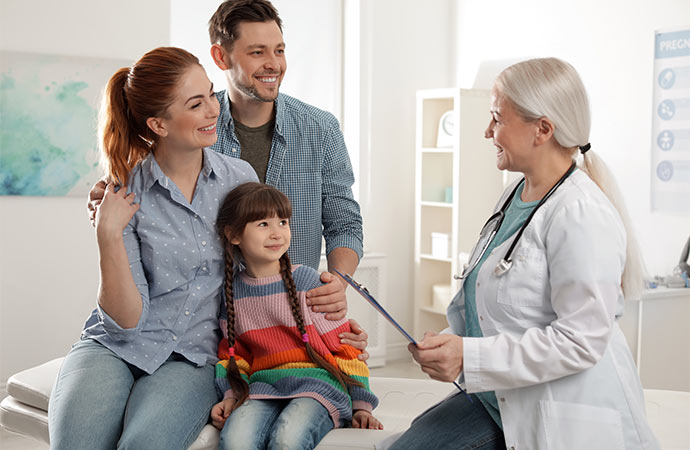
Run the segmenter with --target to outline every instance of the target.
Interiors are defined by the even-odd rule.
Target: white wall
[[[455,84],[454,0],[435,0],[432,7],[424,2],[390,0],[362,1],[364,34],[362,47],[370,51],[363,66],[363,85],[368,89],[369,99],[362,103],[370,119],[365,128],[370,132],[362,142],[360,171],[361,179],[360,201],[364,223],[365,244],[368,249],[387,254],[388,273],[387,302],[389,311],[408,329],[412,329],[412,297],[414,290],[413,269],[414,263],[415,93],[420,89],[447,87]],[[407,355],[406,341],[390,326],[387,337],[389,356]]]
[[[84,198],[56,197],[0,197],[0,372],[0,383],[4,383],[8,376],[17,371],[65,354],[77,339],[84,322],[94,305],[98,279],[95,239],[87,218]],[[0,10],[0,46],[2,50],[134,60],[155,46],[168,45],[169,33],[169,0],[124,0],[116,2],[73,0],[27,2],[23,0],[2,0]]]
[[[582,0],[577,2],[536,0],[479,2],[470,0],[460,0],[457,19],[458,41],[458,86],[472,87],[480,62],[488,60],[511,60],[542,56],[555,56],[570,62],[580,73],[590,96],[593,117],[591,138],[592,148],[602,156],[614,173],[623,192],[650,274],[668,275],[678,262],[682,247],[690,234],[690,217],[666,213],[650,212],[651,138],[654,38],[654,30],[690,25],[690,3],[686,0],[658,0],[653,2],[644,0]],[[484,84],[491,83],[487,78],[480,80]]]

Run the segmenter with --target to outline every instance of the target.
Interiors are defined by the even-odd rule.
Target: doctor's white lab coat
[[[516,236],[511,237],[494,249],[481,267],[476,280],[476,302],[483,338],[464,338],[464,381],[469,392],[496,391],[507,446],[509,450],[561,449],[588,450],[655,449],[659,446],[645,418],[643,393],[630,351],[616,319],[623,311],[623,297],[620,285],[625,260],[626,234],[618,213],[595,183],[582,171],[576,170],[537,211],[513,251],[513,267],[500,278],[492,272]],[[452,333],[463,336],[465,332],[464,309],[464,293],[462,288],[448,308],[448,318]],[[515,185],[507,189],[498,203],[500,207]]]

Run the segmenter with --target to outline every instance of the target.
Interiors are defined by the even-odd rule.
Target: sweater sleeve
[[[348,320],[332,321],[327,320],[323,314],[314,314],[313,323],[323,342],[335,360],[337,366],[343,373],[360,382],[362,387],[350,385],[348,389],[351,397],[353,410],[366,410],[371,412],[378,404],[378,399],[371,390],[369,384],[369,369],[365,362],[359,360],[358,356],[362,352],[352,346],[340,343],[339,334],[352,331]]]
[[[324,313],[315,313],[309,308],[305,308],[319,339],[313,339],[312,346],[329,362],[339,368],[341,372],[360,382],[363,387],[349,386],[349,393],[353,403],[353,410],[361,409],[371,411],[378,405],[378,399],[369,388],[369,369],[365,362],[361,361],[356,357],[362,352],[352,346],[341,344],[339,334],[351,331],[350,322],[345,319],[334,321],[326,319]],[[319,277],[319,273],[308,267],[302,266],[295,271],[295,279],[301,296],[307,291],[322,284]]]

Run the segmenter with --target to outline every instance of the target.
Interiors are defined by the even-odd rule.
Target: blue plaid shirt
[[[215,363],[219,338],[218,317],[224,274],[224,250],[215,228],[216,219],[220,205],[227,193],[239,184],[259,180],[248,163],[220,155],[204,148],[203,168],[198,178],[191,205],[176,185],[162,172],[152,153],[132,171],[128,188],[141,204],[122,234],[133,277],[142,299],[142,314],[136,327],[124,330],[99,305],[93,312],[82,333],[82,338],[92,338],[111,350],[124,360],[151,374],[175,352],[198,366]]]
[[[335,248],[344,247],[354,250],[361,259],[363,243],[362,222],[358,203],[354,199],[351,188],[354,181],[352,168],[342,134],[337,119],[331,114],[283,94],[279,94],[275,102],[275,126],[266,176],[266,183],[277,188],[288,196],[292,203],[293,215],[291,220],[292,238],[289,254],[293,263],[318,268],[321,250],[321,235],[325,238],[327,255]],[[216,94],[220,104],[220,113],[217,126],[218,140],[211,148],[217,152],[237,158],[241,158],[241,146],[234,129],[234,122],[230,112],[230,102],[225,90]]]

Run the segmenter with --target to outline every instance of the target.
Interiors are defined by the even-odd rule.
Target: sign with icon
[[[690,131],[690,29],[656,31],[655,36],[654,89],[654,105],[652,125],[652,149],[651,153],[652,165],[651,208],[655,211],[690,213]]]

